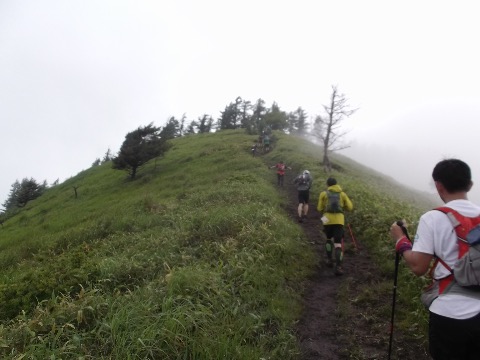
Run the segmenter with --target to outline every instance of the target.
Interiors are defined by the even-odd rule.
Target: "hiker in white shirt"
[[[428,293],[422,295],[422,300],[429,309],[429,344],[430,354],[434,360],[473,359],[480,359],[480,289],[474,290],[449,291],[444,289],[453,288],[454,283],[452,272],[447,268],[453,268],[458,259],[459,249],[456,233],[452,222],[446,214],[437,210],[431,210],[421,216],[413,244],[408,239],[404,234],[400,226],[394,223],[391,228],[391,235],[396,243],[396,250],[403,258],[405,262],[415,275],[421,276],[426,274],[435,258],[441,259],[445,264],[444,266],[441,261],[436,263],[432,275],[435,285],[440,285],[440,290],[426,301]],[[433,170],[432,176],[438,193],[447,208],[454,210],[464,217],[475,218],[480,216],[480,207],[468,200],[467,195],[472,186],[471,173],[469,166],[461,160],[455,159],[447,159],[438,163]],[[456,283],[457,288],[461,287]]]

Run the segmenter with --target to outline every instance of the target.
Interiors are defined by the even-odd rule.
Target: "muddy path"
[[[308,218],[300,225],[317,256],[318,264],[313,275],[307,281],[303,298],[304,311],[296,329],[303,360],[374,359],[388,359],[391,328],[391,308],[393,296],[393,286],[381,293],[371,292],[372,285],[384,281],[360,239],[356,238],[354,230],[346,226],[345,231],[344,276],[335,276],[332,269],[325,265],[326,256],[324,248],[325,240],[319,214],[316,209],[319,194],[311,194]],[[417,360],[430,359],[420,341],[416,343],[394,328],[390,359],[413,359]],[[284,187],[279,187],[279,191],[288,198],[288,212],[296,222],[298,202],[296,189],[292,184],[294,174],[286,174]]]

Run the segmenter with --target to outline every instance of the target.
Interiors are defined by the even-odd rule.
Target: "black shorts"
[[[308,204],[309,200],[309,190],[299,190],[298,193],[298,201],[300,205],[300,203],[307,204]]]
[[[342,240],[344,235],[344,226],[340,224],[333,224],[331,225],[324,225],[323,229],[327,239],[331,239],[332,238],[334,239],[334,243],[341,243]]]
[[[430,312],[429,327],[429,341],[430,355],[436,360],[460,359],[465,360],[470,360],[479,359],[480,353],[480,313],[473,318],[461,320],[449,318]]]

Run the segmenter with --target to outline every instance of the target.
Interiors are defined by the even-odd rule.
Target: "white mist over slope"
[[[480,30],[477,7],[474,1],[454,3],[430,0],[393,2],[377,0],[355,1],[275,0],[238,2],[221,0],[134,1],[118,0],[92,1],[25,0],[21,1],[0,1],[0,142],[5,153],[0,162],[0,210],[14,181],[32,177],[40,182],[62,181],[89,167],[109,149],[114,153],[118,151],[127,133],[150,123],[163,127],[171,116],[187,119],[186,125],[206,113],[217,120],[225,107],[239,96],[252,103],[261,98],[269,108],[275,101],[283,111],[291,112],[302,106],[312,121],[329,101],[332,84],[347,96],[352,107],[360,110],[345,123],[351,128],[352,147],[346,154],[409,185],[428,189],[430,169],[446,154],[469,160],[476,178],[479,172],[475,155],[475,136],[480,116],[480,53],[475,46]]]
[[[414,116],[400,118],[395,121],[391,120],[366,126],[362,126],[349,120],[350,130],[348,136],[351,146],[339,153],[392,178],[407,186],[434,194],[436,193],[431,174],[436,163],[446,158],[458,158],[468,163],[471,168],[474,185],[469,194],[469,199],[480,204],[480,160],[477,154],[476,147],[478,134],[475,128],[479,127],[469,115],[466,107],[464,113],[460,111],[452,115],[452,121],[445,121],[446,113],[444,112],[440,115],[433,109],[428,113],[418,113]]]

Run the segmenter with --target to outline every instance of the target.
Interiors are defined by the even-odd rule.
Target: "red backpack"
[[[440,207],[435,209],[444,213],[449,219],[457,235],[458,251],[458,261],[454,264],[453,268],[446,264],[443,259],[436,257],[435,261],[430,271],[429,275],[433,278],[433,273],[438,263],[441,263],[451,274],[441,279],[435,280],[426,290],[422,295],[422,301],[428,308],[432,301],[441,294],[448,293],[456,293],[475,298],[480,300],[480,216],[472,218],[466,217],[451,208],[445,207]]]

